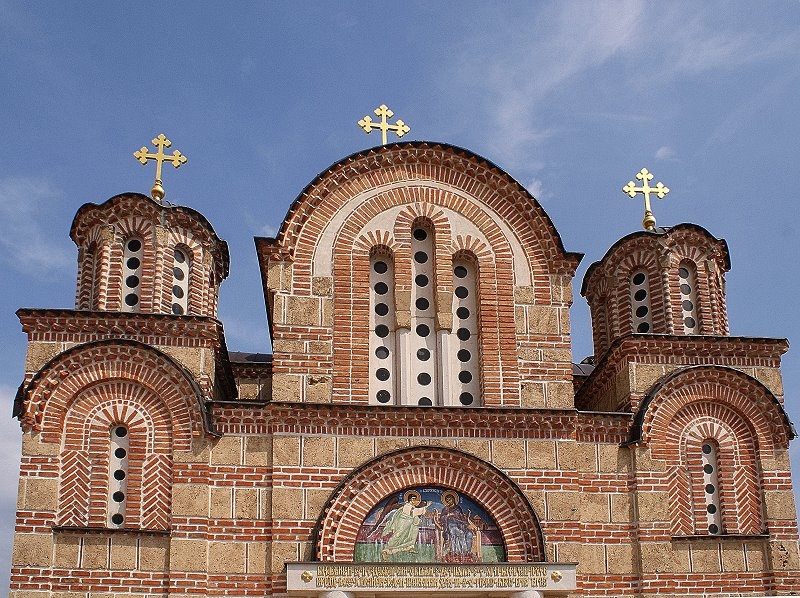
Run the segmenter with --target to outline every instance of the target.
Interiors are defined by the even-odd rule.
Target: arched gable
[[[379,457],[356,470],[343,481],[324,508],[316,527],[317,559],[321,561],[351,562],[353,558],[358,531],[373,507],[390,494],[415,485],[431,485],[454,489],[481,504],[494,519],[502,533],[509,562],[542,562],[546,560],[543,535],[536,514],[518,487],[500,471],[477,458],[455,450],[437,447],[415,448],[397,450]]]
[[[294,258],[295,276],[310,275],[314,251],[321,246],[323,251],[332,246],[339,229],[356,208],[372,203],[376,214],[391,207],[420,201],[439,205],[459,213],[464,212],[474,222],[493,220],[503,227],[503,233],[509,241],[519,245],[521,258],[526,260],[530,271],[573,275],[581,256],[564,250],[561,240],[550,219],[535,199],[516,181],[492,163],[466,150],[443,144],[414,142],[387,145],[357,153],[335,164],[315,179],[292,204],[277,235],[276,244]],[[332,240],[322,242],[327,230]]]
[[[174,450],[186,450],[190,448],[191,436],[209,429],[206,419],[201,390],[188,371],[171,358],[156,349],[136,341],[124,339],[109,339],[79,345],[60,354],[48,362],[30,382],[23,392],[24,411],[21,417],[23,423],[41,432],[43,442],[61,443],[66,417],[76,399],[91,392],[93,388],[111,383],[121,387],[116,390],[157,397],[166,408],[171,421]]]
[[[669,459],[669,454],[661,454],[663,441],[674,436],[671,423],[678,413],[691,403],[700,402],[723,405],[736,414],[751,427],[760,450],[770,453],[777,449],[786,449],[795,432],[782,405],[770,390],[757,380],[741,371],[721,366],[697,366],[680,370],[666,376],[651,389],[643,400],[634,420],[631,440],[653,445],[654,457]]]

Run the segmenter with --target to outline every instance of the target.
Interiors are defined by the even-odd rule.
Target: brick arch
[[[357,533],[371,509],[388,495],[413,485],[434,485],[458,490],[477,502],[493,517],[502,533],[508,562],[542,562],[546,560],[543,535],[537,515],[521,491],[505,474],[480,459],[455,450],[436,447],[416,447],[396,451],[379,457],[354,471],[340,485],[323,510],[316,528],[316,558],[321,561],[349,562],[353,560]]]
[[[672,422],[680,411],[689,404],[697,402],[711,406],[718,405],[750,427],[759,452],[771,454],[777,449],[786,449],[790,439],[794,437],[794,431],[780,402],[762,383],[741,371],[721,366],[697,366],[683,369],[666,376],[653,387],[643,400],[634,420],[632,440],[651,445],[654,457],[661,459],[670,459],[669,452],[663,446],[670,437]]]
[[[512,247],[499,226],[478,206],[466,206],[466,200],[449,192],[437,191],[437,204],[431,203],[431,189],[419,187],[395,189],[390,200],[402,205],[391,230],[365,234],[363,228],[387,207],[387,202],[378,195],[354,209],[335,237],[333,249],[333,296],[340,300],[334,301],[333,368],[333,393],[339,397],[350,397],[351,402],[368,403],[368,379],[361,374],[355,362],[364,357],[363,348],[369,344],[369,241],[381,239],[391,243],[396,278],[395,303],[397,311],[410,313],[411,279],[411,227],[418,218],[426,218],[435,229],[437,294],[448,297],[452,294],[452,265],[453,247],[463,243],[475,247],[480,275],[480,296],[490,299],[480,302],[480,337],[482,346],[482,366],[486,372],[504,372],[503,376],[484,376],[483,381],[483,405],[488,406],[505,404],[519,396],[519,375],[515,344],[496,342],[502,338],[513,338],[515,334],[514,322],[501,314],[514,314],[512,290],[514,283]],[[441,206],[453,207],[455,201],[462,202],[462,215],[468,217],[493,245],[490,249],[480,240],[458,235],[453,239],[450,224]],[[552,283],[543,266],[532,274],[535,287],[548,290]],[[311,261],[304,265],[294,261],[293,276],[311,266]],[[439,309],[450,319],[452,309]]]
[[[531,270],[541,269],[543,273],[573,274],[580,259],[579,254],[567,253],[551,221],[539,204],[524,188],[496,166],[467,151],[442,144],[406,143],[381,147],[346,158],[317,177],[292,204],[281,226],[273,251],[288,250],[294,259],[295,267],[293,274],[300,283],[310,277],[314,251],[329,223],[336,220],[349,202],[357,200],[362,204],[377,203],[378,212],[404,201],[402,197],[404,189],[413,189],[419,196],[418,201],[436,204],[447,201],[453,209],[479,225],[492,219],[502,221],[520,242]],[[379,198],[377,202],[365,200]]]
[[[683,406],[671,421],[669,432],[663,440],[664,455],[670,481],[670,510],[672,517],[671,529],[674,534],[704,534],[705,502],[700,454],[702,445],[707,440],[713,440],[718,445],[719,490],[724,533],[757,534],[763,531],[761,512],[761,481],[758,469],[754,429],[731,406],[704,400],[699,400]]]
[[[191,436],[209,430],[209,423],[205,417],[202,392],[190,373],[168,356],[147,345],[129,339],[109,339],[76,346],[50,360],[29,383],[23,394],[24,402],[23,424],[41,432],[43,442],[61,443],[64,423],[69,410],[77,398],[94,386],[112,381],[118,381],[145,388],[164,404],[172,419],[172,432],[174,440],[174,450],[190,450]]]
[[[70,404],[63,421],[63,440],[60,458],[60,479],[57,524],[67,526],[107,527],[110,431],[114,425],[125,425],[129,433],[127,491],[125,528],[165,530],[169,528],[172,481],[173,421],[169,408],[153,390],[138,383],[116,379],[86,387]]]

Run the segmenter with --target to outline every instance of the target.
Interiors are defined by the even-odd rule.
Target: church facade
[[[409,141],[352,154],[315,178],[291,205],[276,238],[256,238],[273,354],[229,352],[217,313],[218,288],[228,274],[228,247],[200,213],[130,193],[79,208],[69,233],[78,247],[76,309],[20,309],[18,315],[28,339],[26,371],[13,409],[22,427],[22,460],[10,590],[11,598],[118,598],[132,596],[297,596],[335,598],[380,598],[393,594],[477,597],[783,595],[800,593],[798,535],[788,453],[794,430],[784,411],[780,364],[787,340],[728,336],[724,277],[730,266],[727,244],[693,223],[642,231],[623,237],[586,272],[580,291],[590,305],[595,357],[574,365],[569,334],[573,279],[582,255],[567,251],[547,214],[530,194],[497,166],[463,148]]]

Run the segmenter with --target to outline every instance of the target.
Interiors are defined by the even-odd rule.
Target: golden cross
[[[366,116],[362,119],[358,121],[358,125],[368,134],[374,129],[380,129],[382,133],[382,145],[387,144],[387,131],[391,130],[395,132],[398,138],[410,132],[409,126],[405,124],[403,120],[397,120],[396,124],[392,125],[388,123],[387,119],[391,118],[395,113],[383,104],[373,111],[374,113],[381,118],[380,122],[373,122],[370,116]]]
[[[646,168],[642,168],[640,172],[636,174],[636,178],[642,182],[642,187],[635,187],[635,183],[632,180],[621,189],[633,199],[639,193],[643,193],[645,201],[645,209],[644,218],[642,224],[645,230],[654,230],[656,222],[656,220],[651,210],[650,197],[650,193],[655,193],[659,199],[663,199],[670,190],[662,182],[658,182],[655,187],[650,187],[648,183],[653,179],[653,174],[649,172]]]
[[[187,158],[177,150],[170,156],[166,155],[163,150],[171,146],[171,141],[167,139],[165,135],[161,132],[151,143],[159,150],[155,153],[148,153],[147,148],[144,146],[133,154],[142,165],[146,165],[148,160],[156,160],[156,172],[155,183],[151,190],[152,198],[160,202],[164,198],[165,192],[162,186],[162,164],[164,161],[171,162],[176,169],[187,162]]]

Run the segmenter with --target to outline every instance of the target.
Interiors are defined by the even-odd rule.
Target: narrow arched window
[[[707,440],[702,443],[700,460],[703,468],[703,495],[705,499],[705,524],[707,533],[714,535],[722,533],[722,516],[721,512],[718,467],[718,451],[716,442],[712,440]]]
[[[141,285],[142,265],[144,249],[141,239],[133,237],[125,241],[123,253],[123,278],[122,301],[122,311],[127,312],[140,312]]]
[[[421,224],[415,224],[412,229],[411,252],[412,256],[411,271],[412,275],[411,308],[411,322],[408,346],[411,364],[408,397],[404,397],[403,403],[424,406],[439,405],[439,395],[437,333],[435,326],[435,298],[434,235],[431,227]]]
[[[370,403],[375,404],[393,404],[400,403],[397,399],[396,342],[396,323],[394,299],[394,270],[392,256],[384,252],[376,252],[370,259],[370,370]]]
[[[684,334],[699,334],[699,327],[697,313],[697,308],[696,273],[694,264],[687,262],[682,262],[678,270],[679,278],[679,287],[681,299],[681,312],[683,327]]]
[[[453,262],[453,287],[454,291],[453,308],[453,333],[450,337],[451,358],[453,365],[451,369],[450,390],[451,403],[456,405],[473,406],[478,404],[480,393],[479,340],[478,333],[477,268],[472,260],[457,257]]]
[[[173,256],[173,276],[172,299],[172,313],[176,315],[183,315],[188,314],[189,276],[191,265],[191,261],[189,253],[186,249],[180,248],[175,248]]]
[[[127,498],[128,458],[129,445],[128,428],[123,425],[116,425],[111,428],[108,476],[108,496],[107,523],[108,527],[120,528],[125,526],[125,521]]]
[[[647,333],[652,331],[652,313],[648,275],[644,270],[637,270],[632,273],[630,280],[630,294],[632,326],[633,331],[639,333]]]

